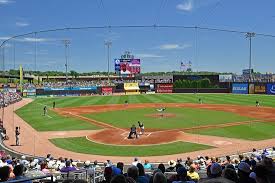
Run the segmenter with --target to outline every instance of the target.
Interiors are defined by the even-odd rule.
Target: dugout
[[[139,85],[138,83],[124,83],[124,90],[126,95],[136,94],[140,94],[140,90]]]

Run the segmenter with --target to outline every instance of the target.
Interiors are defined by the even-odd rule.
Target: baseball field
[[[30,103],[17,110],[16,114],[20,117],[38,132],[44,133],[61,132],[72,133],[78,131],[83,131],[82,135],[71,137],[59,137],[57,138],[49,136],[48,140],[57,147],[69,151],[86,154],[113,156],[157,156],[179,154],[189,152],[220,148],[220,146],[236,142],[240,143],[256,142],[260,143],[265,140],[275,138],[275,101],[273,96],[261,95],[206,94],[150,94],[146,95],[99,96],[65,97],[59,97],[37,98]],[[127,139],[132,124],[138,126],[137,121],[141,121],[145,126],[145,134],[139,135],[139,139]],[[47,114],[43,116],[43,109],[46,105],[48,109]],[[260,107],[255,107],[255,101],[260,101]],[[56,102],[56,109],[51,108],[54,101]],[[157,111],[161,108],[167,109],[162,112]],[[203,102],[202,104],[198,103],[200,98]],[[94,133],[86,133],[87,129]],[[210,139],[220,139],[215,141]],[[128,100],[128,104],[124,103]],[[203,140],[198,141],[199,138]]]

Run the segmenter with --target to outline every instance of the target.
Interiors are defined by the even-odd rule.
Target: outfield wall
[[[231,93],[231,89],[229,88],[176,88],[178,89],[174,89],[173,92],[174,93]]]

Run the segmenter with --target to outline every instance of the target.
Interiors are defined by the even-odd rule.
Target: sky
[[[264,72],[275,72],[275,37],[265,37],[256,34],[261,33],[275,35],[275,0],[269,0],[138,0],[15,0],[0,0],[0,43],[11,36],[43,30],[71,27],[104,27],[108,28],[79,29],[31,34],[8,41],[0,51],[0,67],[7,69],[18,68],[21,64],[25,70],[56,70],[65,71],[65,48],[63,40],[70,40],[68,51],[68,69],[80,72],[107,71],[108,66],[107,57],[107,48],[104,43],[108,40],[112,42],[110,49],[110,71],[114,70],[113,60],[120,57],[125,51],[129,51],[137,58],[141,58],[141,72],[174,71],[179,71],[181,62],[186,63],[191,61],[193,71],[209,71],[241,73],[242,69],[248,68],[249,58],[249,41],[244,34],[213,31],[199,29],[167,28],[153,27],[153,25],[177,25],[194,27],[194,26],[251,32],[255,32],[256,36],[252,38],[252,66],[255,71]],[[144,25],[152,27],[140,28],[116,28],[111,26],[127,26]]]

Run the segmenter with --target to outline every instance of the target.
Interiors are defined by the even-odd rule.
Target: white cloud
[[[162,44],[164,45],[160,45],[158,48],[162,50],[170,50],[181,49],[185,49],[191,47],[191,45],[189,44],[185,44],[181,45],[177,44]]]
[[[26,37],[22,39],[19,41],[26,42],[36,42],[34,41],[39,42],[45,42],[50,41],[50,39],[42,38],[38,38]]]
[[[0,6],[2,4],[6,5],[4,4],[9,4],[15,2],[11,0],[0,0]]]
[[[176,8],[179,10],[188,12],[193,10],[193,0],[186,0],[182,3],[177,5]]]
[[[164,56],[153,54],[139,53],[134,55],[137,57],[140,58],[163,58]]]
[[[0,37],[0,40],[6,40],[10,38],[11,37],[6,36],[2,36],[4,37]]]
[[[48,55],[48,50],[43,50],[45,49],[41,50],[38,50],[36,54],[39,55]],[[33,51],[27,51],[23,54],[29,55],[33,55],[36,53]]]
[[[24,27],[29,26],[29,23],[25,22],[16,22],[16,24],[15,22],[16,26],[20,27]]]

